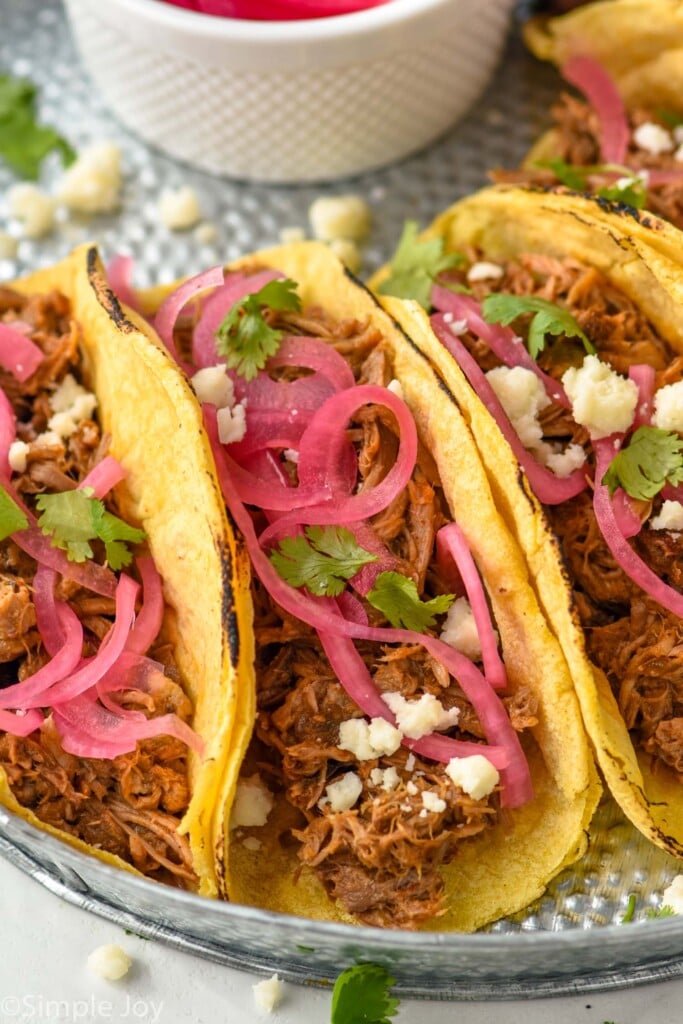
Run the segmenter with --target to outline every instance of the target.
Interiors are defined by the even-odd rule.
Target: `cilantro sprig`
[[[396,1015],[400,1000],[389,995],[391,987],[395,984],[395,980],[382,966],[368,963],[354,966],[342,972],[336,980],[332,995],[331,1024],[390,1024],[390,1018]]]
[[[660,492],[667,482],[675,486],[683,482],[683,441],[678,434],[650,426],[641,426],[632,435],[630,443],[613,458],[601,481],[607,486],[611,496],[620,487],[633,498],[646,501],[650,500]]]
[[[611,186],[605,186],[598,189],[596,194],[601,198],[626,204],[636,209],[644,209],[647,197],[645,184],[639,176],[635,175],[623,179]]]
[[[647,915],[647,919],[662,919],[674,916],[676,916],[676,911],[669,904],[663,904],[659,909],[649,908]]]
[[[0,485],[0,542],[15,533],[28,528],[28,520],[25,514],[14,501],[4,488]]]
[[[625,911],[619,923],[624,924],[632,923],[634,918],[637,898],[635,893],[630,893]]]
[[[534,296],[520,296],[501,292],[491,294],[484,299],[482,305],[483,318],[486,322],[508,325],[522,315],[529,313],[533,314],[528,334],[527,347],[532,357],[536,358],[545,347],[547,335],[562,335],[580,338],[587,353],[594,354],[596,350],[570,311],[547,300]]]
[[[301,311],[301,300],[296,293],[297,285],[293,280],[272,280],[258,291],[237,302],[229,311],[216,332],[216,351],[225,357],[227,367],[233,369],[247,380],[253,379],[271,356],[277,352],[284,332],[269,326],[263,315],[263,308],[269,308],[276,311]]]
[[[60,154],[63,163],[66,167],[75,160],[76,153],[69,143],[51,127],[39,123],[36,116],[37,91],[34,84],[24,79],[16,79],[6,75],[0,75],[0,157],[18,174],[24,178],[34,180],[38,178],[42,161],[50,152],[55,151]]]
[[[432,287],[439,274],[446,270],[461,266],[464,262],[464,256],[457,252],[446,253],[444,238],[424,239],[418,238],[419,228],[417,221],[409,220],[404,223],[403,231],[397,248],[390,264],[390,275],[379,287],[379,293],[405,299],[413,299],[426,309],[430,309]]]
[[[37,522],[43,534],[52,538],[52,546],[65,550],[68,560],[80,563],[94,556],[90,542],[99,539],[104,543],[107,561],[111,569],[118,570],[130,564],[133,556],[127,545],[141,542],[145,537],[144,531],[133,527],[106,510],[102,501],[93,497],[93,491],[90,487],[53,494],[41,494],[36,497],[36,506],[42,512]]]
[[[585,191],[587,187],[587,173],[591,168],[571,164],[559,157],[554,158],[537,162],[534,166],[543,169],[550,169],[561,184],[575,191]]]
[[[357,544],[354,534],[348,528],[336,526],[310,526],[305,528],[305,536],[286,537],[281,540],[279,549],[271,553],[270,560],[282,578],[293,587],[304,587],[317,596],[338,596],[344,589],[346,581],[352,578],[364,565],[377,560],[377,556],[365,550]]]
[[[627,204],[637,209],[643,209],[646,203],[646,187],[642,178],[630,168],[616,164],[572,165],[561,158],[558,157],[536,163],[537,167],[550,169],[561,184],[575,191],[587,191],[589,187],[588,182],[588,175],[615,172],[621,174],[621,179],[613,184],[600,187],[594,192],[598,197]]]
[[[683,125],[683,114],[678,111],[662,108],[661,108],[656,111],[656,116],[667,128],[672,129]]]
[[[415,581],[394,571],[385,571],[378,576],[374,586],[366,596],[369,603],[383,613],[394,628],[402,628],[423,632],[435,625],[437,615],[447,612],[455,599],[455,595],[445,594],[425,601],[420,598]]]

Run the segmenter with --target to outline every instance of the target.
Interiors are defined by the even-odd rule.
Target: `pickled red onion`
[[[257,292],[268,283],[282,277],[278,271],[265,270],[248,276],[241,273],[230,274],[224,279],[222,271],[220,280],[212,283],[220,285],[204,302],[201,315],[194,329],[193,338],[192,356],[195,369],[212,366],[222,362],[216,347],[216,334],[226,316],[235,304],[248,296]],[[177,295],[185,285],[203,278],[201,274],[180,286],[172,295]],[[200,288],[191,293],[189,297],[204,289]]]
[[[13,328],[11,324],[0,322],[0,366],[14,376],[18,381],[23,383],[33,374],[44,359],[44,355],[41,349],[29,338],[22,332]]]
[[[587,56],[577,56],[569,60],[561,69],[562,76],[581,91],[595,111],[599,119],[601,131],[601,154],[604,162],[624,165],[626,158],[630,136],[629,126],[626,111],[620,95],[614,82],[607,72],[598,62]]]
[[[474,618],[481,647],[485,677],[495,689],[504,689],[507,685],[506,671],[498,650],[498,645],[484,588],[470,548],[460,527],[455,523],[450,523],[439,530],[436,537],[437,551],[447,552],[455,563],[462,578]]]
[[[0,387],[0,481],[8,481],[11,475],[11,470],[9,464],[9,450],[16,437],[16,419],[13,408],[4,391]]]
[[[57,606],[57,615],[63,638],[62,646],[43,667],[21,681],[0,690],[0,708],[26,709],[46,707],[51,704],[51,694],[56,684],[74,672],[81,661],[83,644],[83,628],[78,618],[69,606],[60,601]]]
[[[144,556],[136,559],[136,565],[142,580],[142,593],[143,601],[142,606],[136,617],[134,625],[125,642],[125,650],[142,655],[149,649],[160,631],[163,620],[164,610],[164,601],[161,578],[153,560],[150,556]]]
[[[645,563],[628,543],[619,525],[609,494],[608,487],[601,482],[614,454],[614,437],[608,437],[593,442],[596,459],[596,470],[593,502],[596,519],[603,536],[615,560],[628,576],[660,605],[683,619],[683,595],[663,582]]]
[[[125,479],[127,472],[121,464],[112,456],[108,455],[99,462],[93,468],[78,485],[79,489],[91,488],[95,498],[102,499],[120,482]]]
[[[491,324],[484,320],[480,303],[471,296],[455,293],[443,286],[435,285],[432,290],[432,303],[439,312],[450,312],[459,319],[465,320],[469,329],[476,337],[485,342],[494,354],[508,367],[522,367],[534,373],[542,383],[549,398],[565,408],[571,408],[571,404],[561,383],[557,381],[540,368],[523,343],[510,328],[500,324]]]
[[[83,695],[63,705],[53,706],[53,718],[65,751],[76,756],[91,758],[113,758],[134,750],[139,740],[161,735],[167,735],[178,739],[201,755],[204,750],[203,741],[193,729],[174,714],[168,714],[153,718],[134,718],[117,714],[106,708],[90,695]]]
[[[542,503],[552,505],[559,504],[579,494],[586,486],[586,477],[584,469],[577,469],[569,477],[561,478],[539,463],[523,445],[488,380],[466,348],[453,334],[443,318],[443,313],[431,318],[433,331],[457,362],[480,399],[494,419],[524,470],[535,494]]]
[[[653,412],[653,403],[655,388],[655,368],[647,364],[634,364],[629,367],[628,373],[629,379],[635,382],[638,389],[638,401],[633,424],[634,428],[650,424]]]
[[[0,730],[9,734],[22,737],[28,736],[37,729],[40,728],[44,720],[42,713],[38,710],[34,710],[26,712],[15,712],[4,710],[0,710]]]
[[[173,335],[174,326],[182,309],[189,301],[208,289],[222,285],[224,280],[223,270],[221,266],[216,266],[187,280],[177,288],[164,300],[156,314],[154,321],[154,327],[159,336],[173,358],[187,372],[192,372],[192,368],[181,360],[177,351]]]

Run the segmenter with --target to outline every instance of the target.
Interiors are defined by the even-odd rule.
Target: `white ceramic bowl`
[[[173,156],[212,173],[250,180],[286,183],[327,180],[355,174],[387,164],[421,148],[445,132],[468,109],[486,85],[501,51],[515,0],[394,0],[366,11],[329,18],[289,22],[255,22],[202,15],[155,0],[65,0],[79,50],[90,75],[121,122],[145,139]]]

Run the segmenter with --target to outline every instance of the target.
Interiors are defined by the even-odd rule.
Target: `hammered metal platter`
[[[558,875],[540,901],[515,918],[504,919],[477,935],[415,934],[318,922],[210,901],[119,872],[66,847],[0,808],[0,853],[58,896],[131,930],[208,959],[249,970],[276,971],[287,980],[308,983],[329,983],[346,965],[369,960],[387,965],[398,980],[396,990],[402,994],[446,999],[521,998],[622,987],[683,975],[683,917],[649,920],[649,914],[662,904],[661,892],[681,870],[681,864],[645,841],[624,819],[612,801],[605,798],[592,825],[588,852],[580,863]],[[559,82],[554,72],[529,58],[514,31],[494,81],[468,117],[431,149],[385,170],[326,186],[268,187],[221,180],[182,165],[150,149],[117,124],[82,71],[58,0],[0,0],[0,72],[31,78],[39,87],[41,119],[62,131],[77,148],[106,139],[118,142],[124,155],[125,183],[121,210],[116,216],[64,221],[51,237],[37,241],[21,240],[16,260],[0,260],[0,281],[58,260],[77,243],[95,238],[107,258],[119,251],[135,257],[137,285],[166,282],[279,240],[281,230],[291,227],[307,228],[307,210],[316,196],[352,192],[365,196],[373,211],[374,227],[364,254],[364,271],[371,272],[392,252],[406,217],[425,224],[450,203],[485,184],[487,167],[515,165],[544,125]],[[161,225],[156,206],[162,187],[192,186],[200,198],[205,218],[218,227],[215,244],[200,244],[192,232],[172,233]],[[8,220],[5,193],[15,179],[0,165],[0,230],[17,228]],[[42,182],[48,190],[59,169],[47,162]],[[633,922],[621,923],[632,896],[636,899]]]

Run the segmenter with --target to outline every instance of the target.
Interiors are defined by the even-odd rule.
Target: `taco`
[[[228,513],[249,550],[254,575],[239,597],[254,618],[255,674],[241,676],[240,686],[255,704],[253,737],[245,757],[231,762],[239,777],[226,846],[228,893],[234,901],[309,917],[393,927],[471,930],[530,904],[559,870],[582,854],[599,787],[566,664],[534,598],[523,559],[496,509],[475,446],[449,391],[405,334],[325,247],[314,242],[257,253],[221,272],[198,275],[165,298],[162,289],[141,297],[162,338],[190,376],[202,405]]]
[[[410,310],[425,326],[412,336],[458,402],[478,445],[498,509],[524,551],[536,595],[571,668],[587,729],[608,787],[631,821],[654,842],[676,856],[683,856],[683,710],[679,680],[683,679],[683,579],[681,572],[683,452],[683,283],[681,234],[667,223],[633,209],[561,191],[546,192],[500,186],[468,198],[442,214],[419,241],[413,233],[403,239],[402,264],[381,272],[372,283],[381,292],[411,292],[405,268],[421,266],[430,318],[413,303]]]
[[[531,20],[525,28],[525,39],[536,56],[556,63],[565,79],[583,94],[580,98],[565,92],[552,110],[554,124],[533,147],[519,171],[497,170],[491,176],[496,183],[512,182],[550,186],[560,184],[647,209],[683,228],[683,6],[670,0],[603,0],[561,17]]]
[[[215,487],[208,448],[191,392],[169,357],[126,316],[109,289],[95,249],[83,247],[56,266],[0,288],[1,558],[0,583],[0,800],[11,811],[79,849],[113,865],[211,897],[220,892],[215,849],[223,830],[221,807],[229,805],[224,762],[238,728],[236,679],[241,657],[249,658],[249,633],[232,601],[232,587],[239,578],[239,554],[227,533],[222,503]]]

